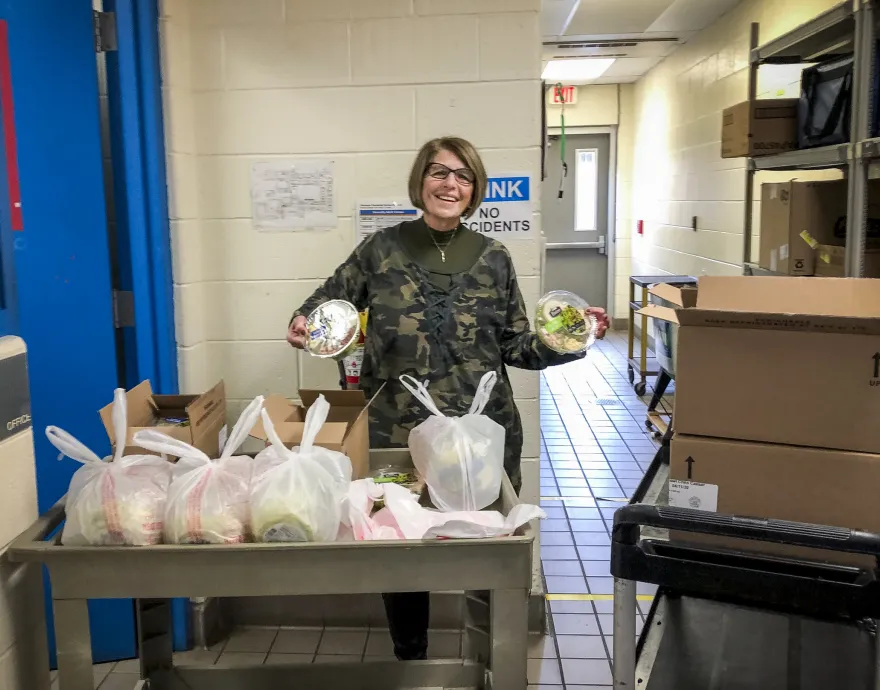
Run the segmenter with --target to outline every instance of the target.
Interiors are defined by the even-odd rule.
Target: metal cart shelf
[[[65,518],[61,501],[12,543],[8,553],[17,562],[40,562],[47,567],[51,583],[58,655],[60,690],[93,690],[93,678],[87,599],[126,598],[136,599],[141,676],[150,690],[287,690],[291,688],[345,688],[349,690],[377,690],[430,687],[526,689],[528,597],[532,582],[533,530],[528,524],[514,536],[494,539],[222,545],[164,545],[149,547],[62,547],[59,536],[49,538]],[[175,597],[245,597],[452,590],[489,593],[487,617],[466,630],[468,648],[474,660],[460,660],[261,666],[237,668],[199,667],[177,668],[173,665],[170,602]],[[508,513],[519,501],[506,478],[496,509]]]
[[[756,268],[752,263],[752,231],[755,175],[761,171],[800,170],[837,168],[846,169],[848,184],[845,270],[848,277],[864,276],[864,254],[867,229],[867,204],[869,169],[880,152],[880,141],[871,137],[873,132],[876,64],[876,49],[875,0],[846,0],[810,21],[764,45],[759,45],[759,23],[752,24],[750,43],[749,100],[753,103],[757,97],[758,70],[762,64],[801,64],[850,53],[854,55],[853,87],[850,130],[853,142],[748,159],[745,194],[744,244],[743,265],[745,275],[774,275],[770,272]]]
[[[880,616],[880,570],[774,557],[687,542],[685,537],[669,541],[668,530],[817,548],[877,558],[880,553],[880,535],[823,526],[720,515],[656,505],[663,502],[668,469],[662,448],[629,506],[617,510],[612,536],[612,574],[615,578],[614,611],[614,688],[632,690],[701,690],[714,686],[731,690],[817,690],[834,687],[850,690],[871,690],[879,687],[876,621]],[[641,635],[636,643],[636,582],[650,582],[659,587]]]
[[[628,381],[632,384],[637,395],[641,396],[646,393],[647,385],[646,378],[660,373],[656,358],[648,356],[648,317],[642,314],[640,318],[641,335],[639,358],[635,358],[635,312],[649,305],[647,288],[658,283],[679,284],[693,284],[696,279],[690,276],[659,275],[655,276],[630,276],[629,300],[628,339],[628,354],[627,365]],[[641,301],[636,300],[635,291],[636,287],[641,288]],[[635,381],[637,372],[639,377],[638,383]]]

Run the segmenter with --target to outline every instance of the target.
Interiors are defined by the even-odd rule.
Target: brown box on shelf
[[[324,395],[330,406],[327,420],[316,437],[315,444],[328,449],[344,453],[351,459],[354,479],[366,478],[370,472],[368,407],[370,403],[362,390],[299,390],[301,404],[297,404],[280,395],[271,395],[266,398],[264,406],[282,442],[289,447],[297,446],[302,440],[308,408],[317,400],[319,395]],[[249,435],[265,441],[269,440],[261,420],[259,419]]]
[[[816,247],[820,244],[843,244],[843,238],[835,239],[835,226],[845,227],[847,211],[847,183],[843,180],[826,181],[766,183],[761,186],[761,208],[759,265],[764,269],[788,275],[810,276],[814,274],[816,262]]]
[[[695,307],[671,310],[679,324],[676,369],[675,427],[678,432],[692,435],[880,453],[880,352],[880,281],[866,279],[753,277],[701,277]],[[655,309],[654,318],[664,318]]]
[[[670,505],[746,517],[767,518],[880,532],[880,513],[876,509],[876,487],[880,482],[880,455],[842,451],[688,436],[677,433],[671,443],[670,468]],[[676,532],[672,538],[792,557],[801,557],[872,566],[871,558],[796,547]]]
[[[226,402],[224,381],[221,381],[205,393],[196,395],[159,395],[153,393],[150,381],[144,381],[126,393],[128,430],[125,450],[126,454],[141,454],[147,452],[133,444],[133,434],[143,429],[154,428],[171,437],[192,445],[213,458],[219,454],[220,437],[226,424]],[[113,402],[100,410],[99,414],[111,441],[115,446],[117,442],[112,418]],[[177,418],[187,420],[184,426],[163,424],[162,419]]]
[[[829,245],[817,245],[816,252],[815,275],[825,277],[845,277],[845,247]],[[880,247],[866,247],[864,255],[864,278],[880,278]]]
[[[777,154],[797,149],[797,99],[769,99],[752,102],[746,101],[725,109],[722,116],[721,151],[721,158],[731,158]]]

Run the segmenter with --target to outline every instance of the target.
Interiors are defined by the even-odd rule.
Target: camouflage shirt
[[[399,233],[407,231],[408,222],[371,235],[293,315],[307,315],[317,306],[330,299],[350,300],[360,311],[370,308],[360,385],[369,399],[385,384],[370,408],[371,448],[406,447],[409,431],[428,416],[429,412],[400,385],[398,378],[405,373],[428,383],[428,389],[441,411],[456,417],[467,413],[482,375],[494,370],[499,379],[484,413],[507,429],[505,468],[517,490],[521,484],[520,463],[524,435],[506,367],[536,370],[578,359],[583,355],[560,355],[545,347],[531,330],[510,256],[503,244],[489,238],[471,270],[452,275],[450,289],[443,289],[428,279],[425,270],[409,258],[399,242]]]

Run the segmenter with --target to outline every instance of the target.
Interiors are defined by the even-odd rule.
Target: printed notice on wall
[[[717,512],[718,494],[718,486],[696,482],[669,479],[669,503],[670,507],[687,508],[713,512]]]
[[[396,225],[402,222],[416,219],[421,213],[407,201],[399,200],[376,201],[362,201],[357,204],[356,211],[356,243],[360,244],[364,239],[377,232]]]
[[[333,228],[337,226],[335,206],[334,173],[333,160],[299,159],[255,163],[252,168],[251,185],[253,222],[259,231],[298,231],[312,229]]]
[[[465,220],[465,225],[471,229],[504,242],[511,240],[529,240],[535,237],[533,230],[532,181],[531,175],[527,173],[495,174],[489,178],[486,195],[483,202],[474,215]]]

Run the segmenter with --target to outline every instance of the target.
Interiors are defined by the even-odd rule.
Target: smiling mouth
[[[450,203],[455,203],[459,201],[458,199],[452,197],[444,196],[440,196],[438,195],[435,197],[442,201]]]

